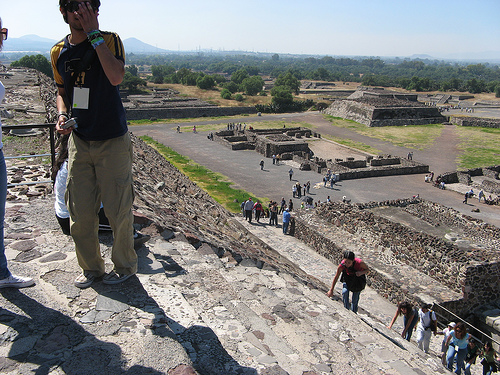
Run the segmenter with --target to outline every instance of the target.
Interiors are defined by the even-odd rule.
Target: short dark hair
[[[355,254],[351,251],[346,250],[345,252],[344,250],[343,257],[344,259],[348,259],[354,261],[355,257]]]
[[[101,5],[100,0],[88,0],[95,9],[99,9],[100,5]],[[72,0],[59,0],[59,6],[60,8],[64,8],[67,3],[71,1]]]

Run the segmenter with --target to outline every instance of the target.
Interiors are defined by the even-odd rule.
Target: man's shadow
[[[19,308],[23,312],[17,313],[3,308],[0,312],[0,323],[12,328],[7,331],[12,344],[8,354],[4,360],[6,368],[15,368],[17,363],[31,363],[39,366],[33,372],[38,375],[50,373],[56,367],[61,368],[65,374],[86,374],[95,373],[118,374],[163,374],[153,368],[135,365],[127,369],[123,368],[122,352],[120,347],[115,344],[101,341],[87,331],[72,319],[58,311],[47,307],[16,289],[5,289],[0,292],[6,300]]]
[[[3,297],[20,311],[16,312],[4,308],[0,310],[0,323],[10,327],[4,337],[13,342],[8,354],[4,360],[5,364],[4,368],[15,368],[20,362],[38,365],[34,374],[49,374],[57,366],[69,375],[102,373],[109,374],[164,374],[164,372],[151,367],[135,365],[124,360],[122,350],[119,345],[102,341],[87,330],[85,324],[81,325],[68,316],[39,302],[16,289],[5,289],[0,292]],[[228,354],[213,331],[208,327],[196,325],[186,328],[167,316],[164,311],[143,287],[138,278],[134,277],[122,284],[112,286],[96,283],[92,285],[101,298],[112,299],[129,307],[134,307],[150,313],[154,311],[154,321],[151,329],[153,334],[161,339],[177,341],[184,347],[198,374],[221,374],[226,373],[257,374],[256,370],[242,366]],[[88,325],[89,330],[100,330],[99,324],[111,324],[104,320]],[[167,278],[183,272],[170,261],[166,270],[171,267],[177,268]],[[131,340],[136,338],[131,333]],[[160,350],[162,344],[155,349]],[[125,364],[132,365],[129,369]]]

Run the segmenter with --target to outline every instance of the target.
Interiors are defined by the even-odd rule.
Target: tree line
[[[380,58],[334,58],[329,56],[321,57],[281,57],[277,54],[271,55],[223,55],[198,53],[189,55],[143,55],[137,56],[132,54],[127,56],[128,61],[140,65],[166,65],[176,71],[183,68],[208,74],[223,73],[230,76],[244,68],[250,76],[261,75],[276,78],[289,72],[298,79],[329,81],[358,82],[368,86],[397,87],[409,90],[419,91],[451,91],[468,92],[474,94],[484,92],[495,92],[500,98],[500,65],[488,64],[464,64],[456,62],[417,59],[413,60],[396,58],[384,60]]]

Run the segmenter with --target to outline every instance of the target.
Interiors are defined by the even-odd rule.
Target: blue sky
[[[101,0],[100,29],[118,32],[122,39],[133,37],[160,48],[172,50],[187,50],[204,49],[327,55],[410,56],[416,54],[428,54],[435,57],[473,57],[493,50],[500,57],[500,0],[453,1],[445,0],[311,0],[307,1],[259,0],[248,2],[244,1],[156,0]],[[0,8],[0,15],[12,38],[30,34],[57,40],[69,32],[59,13],[57,1],[23,0],[4,0]]]

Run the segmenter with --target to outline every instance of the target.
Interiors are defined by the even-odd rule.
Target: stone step
[[[194,363],[208,373],[232,373],[238,369],[243,372],[255,369],[262,373],[279,370],[291,374],[315,373],[320,374],[341,373],[345,374],[364,373],[413,374],[413,368],[425,369],[426,373],[443,370],[438,360],[430,358],[392,332],[384,329],[383,325],[366,317],[362,319],[344,308],[341,304],[326,297],[322,291],[311,289],[296,280],[290,275],[269,269],[258,269],[251,260],[245,260],[236,267],[230,263],[225,264],[214,255],[201,252],[185,242],[158,239],[150,248],[146,263],[151,272],[158,272],[159,277],[144,287],[169,317],[168,322],[170,327],[178,336]],[[218,356],[219,364],[205,359],[199,343],[208,341],[218,353],[227,352],[226,356]],[[192,333],[204,332],[208,337],[198,337]],[[162,267],[168,277],[161,277]]]

